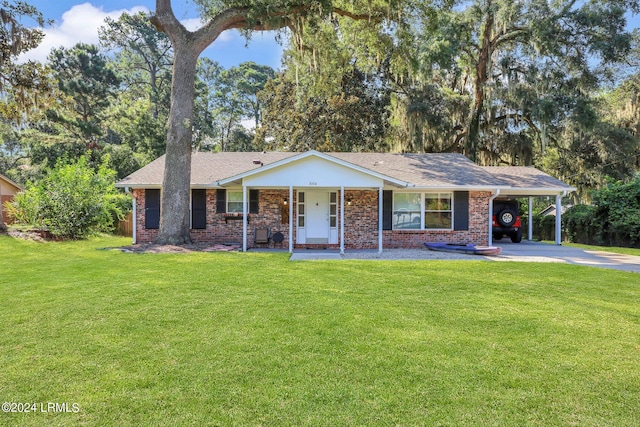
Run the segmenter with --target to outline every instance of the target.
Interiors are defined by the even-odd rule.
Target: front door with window
[[[307,244],[334,244],[338,242],[337,227],[337,192],[315,191],[298,192],[298,243]]]
[[[306,192],[307,225],[306,226],[306,243],[311,244],[318,244],[329,243],[329,194],[326,192]]]

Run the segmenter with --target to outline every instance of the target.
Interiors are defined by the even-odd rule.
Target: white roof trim
[[[498,189],[502,191],[505,190],[511,190],[513,187],[506,185],[496,185],[476,186],[454,185],[443,185],[441,186],[417,186],[411,187],[411,190],[426,191],[431,191],[435,190],[442,191],[489,191],[493,192]]]
[[[314,150],[312,150],[272,163],[268,165],[226,178],[217,182],[217,186],[222,186],[244,178],[266,172],[272,169],[310,157],[316,157],[374,177],[388,182],[397,186],[404,187],[412,186],[412,184],[371,170],[342,160]]]
[[[514,187],[510,186],[503,189],[505,194],[514,194],[518,195],[522,194],[527,195],[529,194],[534,195],[550,195],[561,194],[576,191],[576,188],[572,187],[540,187],[534,188]]]

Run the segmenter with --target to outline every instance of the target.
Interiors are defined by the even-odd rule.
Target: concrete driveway
[[[640,256],[623,255],[609,252],[588,250],[565,246],[561,246],[546,243],[523,241],[517,245],[505,239],[501,241],[494,241],[494,245],[502,248],[502,253],[498,256],[489,258],[495,261],[515,261],[546,262],[556,262],[590,266],[620,270],[640,273]]]

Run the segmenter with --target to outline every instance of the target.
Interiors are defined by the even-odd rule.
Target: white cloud
[[[74,6],[63,14],[60,23],[44,29],[45,36],[42,42],[37,48],[25,53],[18,58],[20,62],[31,60],[44,62],[53,48],[66,47],[71,47],[80,42],[91,44],[99,44],[98,28],[104,25],[104,21],[107,16],[117,20],[124,13],[134,14],[142,11],[148,12],[147,8],[143,6],[135,6],[129,9],[124,9],[106,12],[102,7],[97,7],[88,2]]]

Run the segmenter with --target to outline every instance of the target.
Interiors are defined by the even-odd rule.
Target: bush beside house
[[[131,202],[129,197],[118,192],[114,185],[116,173],[107,167],[105,162],[96,170],[89,166],[86,157],[81,157],[77,162],[68,164],[59,162],[56,167],[48,172],[45,178],[36,184],[28,186],[27,190],[15,196],[15,201],[8,206],[16,222],[31,225],[48,230],[53,235],[60,238],[76,239],[85,238],[95,233],[112,231],[118,220],[122,219]]]
[[[635,179],[629,182],[612,181],[604,188],[593,192],[593,205],[577,205],[567,211],[563,216],[563,226],[566,230],[568,240],[577,243],[630,247],[640,247],[640,175],[636,175]]]

